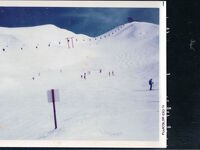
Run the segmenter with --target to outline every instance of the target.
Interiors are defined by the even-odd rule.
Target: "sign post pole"
[[[55,129],[57,129],[57,125],[56,114],[55,101],[54,89],[51,90],[52,96],[53,107],[54,117]]]

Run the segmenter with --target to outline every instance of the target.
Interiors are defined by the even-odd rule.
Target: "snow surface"
[[[85,35],[74,33],[57,27],[53,25],[47,25],[31,27],[13,28],[8,28],[0,27],[0,115],[0,140],[19,140],[28,139],[35,140],[39,139],[44,140],[48,139],[81,140],[147,140],[152,141],[159,140],[159,25],[142,22],[133,22],[119,26],[108,32],[97,37],[89,37]],[[47,90],[53,89],[59,89],[60,97],[60,101],[56,103],[56,108],[58,129],[54,130],[52,103],[48,103],[47,96]],[[153,91],[149,91],[148,81],[151,77],[154,82]],[[86,80],[80,77],[86,73]],[[98,73],[101,68],[103,73]],[[72,47],[72,36],[74,45]],[[114,76],[111,74],[114,70]]]

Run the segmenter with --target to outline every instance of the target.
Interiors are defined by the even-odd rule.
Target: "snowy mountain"
[[[0,140],[21,139],[39,139],[94,140],[159,140],[159,50],[159,26],[154,24],[142,22],[133,22],[119,26],[108,32],[97,37],[91,37],[81,34],[77,34],[57,27],[53,25],[47,25],[31,27],[11,28],[0,27],[0,72],[1,76],[0,81],[0,134]],[[52,88],[59,89],[60,97],[60,101],[56,103],[58,129],[54,130],[52,104],[47,102],[47,90]],[[154,83],[154,91],[149,91],[148,79],[152,78]]]

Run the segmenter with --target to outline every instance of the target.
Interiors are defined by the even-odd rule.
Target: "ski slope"
[[[142,22],[133,22],[119,26],[108,32],[97,37],[91,37],[81,34],[77,34],[57,27],[53,25],[45,25],[32,27],[12,28],[8,28],[0,27],[0,115],[0,140],[138,140],[144,140],[155,141],[159,140],[159,26],[154,24]],[[60,101],[56,103],[56,108],[58,129],[54,130],[52,103],[48,103],[47,98],[47,90],[52,89],[59,89],[60,97]],[[152,78],[154,83],[153,91],[149,91],[148,79]],[[86,72],[86,79],[82,78]]]

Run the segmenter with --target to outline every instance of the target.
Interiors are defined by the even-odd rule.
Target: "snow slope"
[[[46,25],[33,27],[13,28],[8,28],[0,27],[0,96],[0,140],[23,139],[30,139],[35,140],[39,139],[94,140],[147,140],[154,141],[159,139],[159,51],[159,29],[158,25],[142,22],[133,22],[119,26],[108,32],[97,37],[89,37],[85,35],[77,34],[57,27],[53,25]],[[52,103],[48,103],[47,98],[47,90],[52,88],[59,89],[60,95],[60,101],[56,103],[58,129],[54,130]],[[148,80],[153,77],[154,85],[154,91],[149,91]],[[86,73],[86,80],[80,77]],[[102,68],[102,73],[98,72]]]

